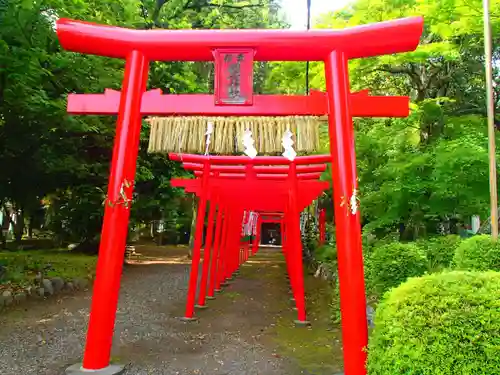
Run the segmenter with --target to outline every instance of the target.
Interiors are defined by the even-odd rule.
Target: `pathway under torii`
[[[281,157],[259,157],[252,159],[247,157],[229,156],[206,156],[186,154],[170,154],[171,160],[180,161],[186,170],[194,171],[196,179],[173,179],[171,185],[184,188],[186,192],[195,193],[199,198],[191,270],[184,320],[193,320],[199,274],[203,231],[208,203],[209,201],[208,224],[204,252],[203,268],[198,294],[198,307],[204,309],[207,292],[209,298],[214,298],[214,290],[220,290],[221,286],[232,277],[242,263],[248,259],[250,251],[244,252],[242,257],[240,252],[241,228],[245,212],[255,212],[274,216],[281,215],[282,232],[284,242],[283,246],[288,272],[297,309],[297,324],[303,325],[307,324],[303,277],[302,248],[300,230],[300,212],[308,206],[329,186],[328,182],[319,181],[322,172],[326,170],[326,163],[330,161],[330,155],[319,155],[299,157],[292,161]],[[260,232],[255,235],[252,254],[256,252],[260,238]]]

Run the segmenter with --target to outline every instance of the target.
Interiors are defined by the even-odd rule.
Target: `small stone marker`
[[[27,297],[26,293],[22,292],[18,292],[14,297],[15,302],[17,303],[21,303],[25,301],[26,301]]]
[[[8,290],[5,290],[0,296],[0,306],[7,306],[11,305],[13,301],[12,292]]]
[[[42,281],[42,285],[45,292],[45,295],[49,295],[49,296],[54,294],[54,289],[51,281],[47,279],[43,279]]]
[[[56,277],[51,279],[52,286],[55,293],[59,293],[64,287],[65,283],[63,279],[58,277]]]

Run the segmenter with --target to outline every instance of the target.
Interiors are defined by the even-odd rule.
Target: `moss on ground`
[[[226,292],[225,294],[224,292],[224,297],[229,299],[234,300],[242,296],[240,295],[242,294],[235,292]]]
[[[330,311],[331,293],[328,283],[310,276],[306,276],[305,281],[307,299],[306,303],[308,319],[311,323],[311,327],[296,327],[291,322],[290,314],[279,318],[275,327],[277,343],[285,356],[294,360],[303,369],[312,374],[336,373],[342,370],[342,355],[341,332],[340,327],[331,321]]]
[[[44,276],[48,278],[59,277],[67,280],[76,278],[93,277],[95,271],[97,256],[91,256],[72,253],[67,250],[34,250],[30,251],[0,251],[0,265],[6,270],[0,279],[0,285],[10,285],[25,286],[33,283],[34,278],[39,271],[45,269]]]
[[[327,281],[315,278],[311,275],[305,274],[306,301],[308,318],[311,323],[311,327],[296,327],[293,322],[296,318],[296,312],[291,309],[291,305],[284,305],[287,299],[277,297],[273,302],[282,313],[277,317],[276,321],[269,334],[278,346],[279,354],[295,363],[308,374],[322,374],[329,373],[334,374],[342,371],[342,349],[340,324],[334,324],[331,317],[332,287]],[[242,277],[249,279],[259,279],[272,285],[275,290],[272,294],[276,296],[287,294],[288,288],[285,281],[286,267],[281,254],[279,250],[275,253],[268,252],[259,254],[257,258],[251,258],[248,266],[255,262],[255,267],[242,267]],[[260,272],[256,272],[253,268],[259,268]],[[269,266],[261,267],[263,263]]]

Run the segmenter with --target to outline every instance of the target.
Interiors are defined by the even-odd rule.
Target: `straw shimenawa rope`
[[[243,150],[242,137],[246,130],[252,131],[252,136],[255,141],[255,147],[260,154],[273,154],[281,152],[281,141],[284,133],[289,129],[295,136],[295,148],[297,152],[309,153],[319,150],[319,126],[323,119],[319,117],[305,116],[271,117],[211,117],[191,116],[187,117],[180,116],[176,117],[152,117],[147,120],[150,124],[150,134],[148,152],[153,153],[184,152],[204,154],[206,148],[205,137],[208,122],[212,122],[214,127],[210,145],[209,152],[216,154],[240,154]]]

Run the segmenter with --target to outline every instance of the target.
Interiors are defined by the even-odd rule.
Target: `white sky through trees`
[[[281,0],[283,9],[286,13],[287,19],[293,29],[305,29],[307,22],[307,0]],[[311,0],[311,6],[312,20],[322,14],[339,9],[346,5],[350,0]]]

